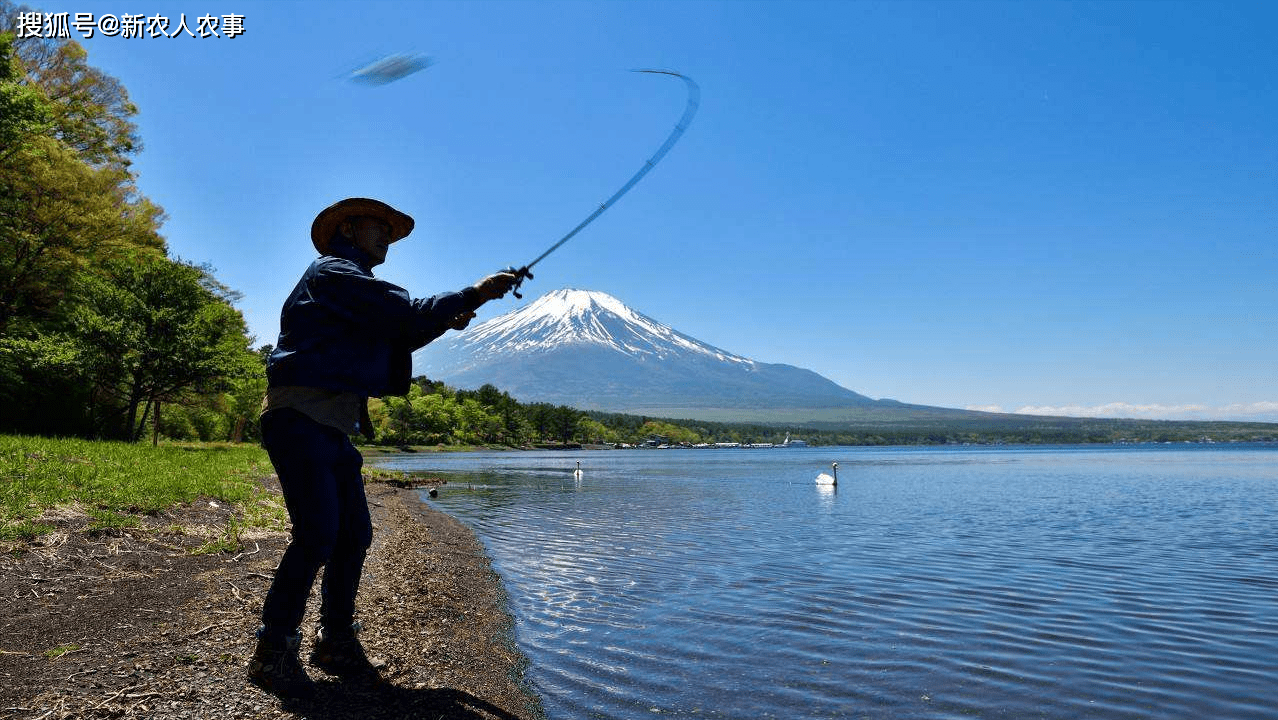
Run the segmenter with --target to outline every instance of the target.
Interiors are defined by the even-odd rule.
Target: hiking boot
[[[354,623],[348,626],[333,629],[323,626],[319,628],[313,650],[310,656],[310,663],[328,673],[345,679],[375,682],[380,681],[379,669],[386,664],[381,660],[369,660],[356,635],[361,628],[360,623]]]
[[[315,696],[316,688],[301,666],[298,656],[301,640],[301,631],[296,631],[280,639],[270,637],[258,630],[258,643],[248,666],[248,680],[263,690],[278,697],[294,699],[307,699]]]

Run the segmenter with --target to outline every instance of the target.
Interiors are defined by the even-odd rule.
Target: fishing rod
[[[698,109],[700,92],[699,87],[693,80],[677,72],[667,70],[641,69],[632,72],[666,75],[678,78],[685,82],[688,92],[687,103],[680,119],[660,147],[625,184],[575,227],[536,258],[520,268],[510,267],[504,271],[514,274],[517,279],[512,289],[513,295],[517,298],[523,297],[518,291],[525,279],[533,279],[531,268],[559,248],[597,218],[635,185],[663,158],[679,139],[687,128]]]

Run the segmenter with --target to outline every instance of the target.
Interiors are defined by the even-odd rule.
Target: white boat
[[[787,433],[786,437],[781,446],[784,447],[806,447],[807,443],[802,440],[792,440],[789,433]]]

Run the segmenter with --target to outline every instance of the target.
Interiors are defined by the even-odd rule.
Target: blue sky
[[[123,80],[137,106],[145,149],[136,160],[141,190],[169,213],[164,231],[173,255],[214,266],[219,279],[245,294],[240,306],[259,342],[275,342],[279,305],[314,254],[307,232],[317,210],[347,195],[380,197],[416,217],[416,233],[396,246],[377,274],[422,296],[459,288],[498,268],[529,262],[597,207],[650,156],[684,108],[684,87],[675,79],[626,72],[637,67],[675,68],[700,83],[702,108],[683,139],[647,178],[593,225],[539,265],[527,299],[561,286],[602,291],[678,330],[737,354],[810,368],[861,394],[929,405],[1124,417],[1278,419],[1278,42],[1278,4],[1241,2],[433,2],[51,1],[35,4],[43,12],[168,15],[243,15],[244,34],[234,38],[95,38],[83,41],[93,64]],[[351,70],[390,53],[429,54],[436,65],[397,82],[372,89],[343,80]],[[510,297],[482,309],[481,320],[517,307]]]

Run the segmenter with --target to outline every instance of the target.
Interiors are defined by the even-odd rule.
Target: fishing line
[[[686,76],[674,71],[651,69],[640,69],[632,72],[666,75],[682,79],[686,85],[688,93],[685,109],[676,125],[659,148],[625,184],[575,227],[535,259],[527,264],[517,269],[513,267],[506,269],[518,278],[512,290],[516,298],[524,297],[517,291],[525,279],[533,279],[531,268],[557,249],[591,223],[640,181],[669,151],[683,134],[698,110],[700,93],[698,84]]]
[[[699,107],[700,92],[699,87],[692,79],[680,73],[668,70],[650,69],[638,69],[631,72],[670,76],[678,78],[685,83],[688,94],[684,111],[675,126],[658,149],[629,180],[575,227],[533,260],[520,268],[510,267],[506,271],[515,275],[517,279],[512,289],[515,298],[523,297],[518,291],[525,279],[533,279],[531,268],[559,248],[591,223],[631,189],[663,158],[681,137],[691,122]],[[369,85],[383,85],[395,81],[433,65],[433,59],[422,55],[399,54],[389,56],[351,72],[348,77],[351,81]]]

